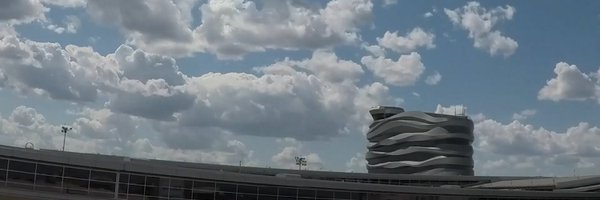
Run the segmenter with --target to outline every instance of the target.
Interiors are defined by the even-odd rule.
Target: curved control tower
[[[374,120],[370,127],[367,137],[369,142],[366,158],[368,162],[367,168],[370,173],[417,174],[440,175],[473,175],[473,161],[472,157],[473,151],[471,144],[473,140],[473,123],[468,117],[413,111],[405,112],[402,108],[381,106],[369,111]]]

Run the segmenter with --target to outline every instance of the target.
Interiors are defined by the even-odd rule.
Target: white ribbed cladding
[[[473,150],[471,146],[473,139],[473,122],[465,116],[457,116],[411,111],[406,113],[402,108],[394,107],[385,107],[381,106],[370,111],[374,120],[367,135],[369,142],[366,158],[368,162],[367,168],[370,173],[424,174],[453,175],[473,175],[473,163],[472,156]]]

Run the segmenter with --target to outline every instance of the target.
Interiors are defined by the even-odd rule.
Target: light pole
[[[63,142],[62,151],[66,150],[65,149],[66,135],[68,131],[72,130],[72,128],[70,127],[62,126],[61,133],[63,133],[64,137],[63,138]]]
[[[307,166],[307,163],[306,158],[302,157],[295,157],[296,165],[298,165],[299,170],[301,170],[301,166]]]

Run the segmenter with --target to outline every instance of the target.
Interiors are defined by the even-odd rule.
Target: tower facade
[[[463,115],[450,115],[412,111],[407,112],[398,107],[380,106],[370,111],[373,121],[367,134],[369,144],[366,156],[368,173],[418,174],[439,175],[473,175],[473,161],[472,157],[473,151],[471,144],[473,140],[473,121]]]

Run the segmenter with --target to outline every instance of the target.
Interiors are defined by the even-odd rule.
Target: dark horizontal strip
[[[400,145],[394,143],[394,147],[400,147],[406,145],[406,147],[400,148],[389,149],[389,151],[377,151],[378,148],[370,148],[371,152],[375,153],[380,152],[391,152],[411,150],[413,151],[425,149],[427,151],[439,151],[452,152],[457,151],[461,152],[470,151],[472,152],[473,149],[471,145],[467,143],[453,144],[452,145],[453,141],[449,141],[449,139],[444,139],[446,140],[421,141],[409,143],[405,143]],[[444,142],[439,144],[433,144],[432,146],[431,142]],[[428,146],[424,146],[425,142],[429,142],[430,144]],[[386,146],[378,146],[381,148]],[[455,138],[449,138],[453,140]],[[388,149],[382,148],[386,150]]]
[[[402,155],[387,156],[374,158],[366,159],[369,165],[370,164],[376,164],[388,162],[403,161],[422,161],[438,156],[443,155],[441,154],[437,154],[426,152],[416,152],[414,153],[413,153]],[[444,156],[451,157],[471,158],[471,155],[446,155]]]
[[[387,146],[396,144],[401,143],[408,143],[422,141],[438,140],[455,138],[462,139],[470,141],[474,141],[474,136],[472,135],[461,133],[447,133],[443,132],[439,133],[440,132],[431,131],[433,132],[421,133],[408,133],[402,134],[379,141],[375,142],[370,142],[368,146]]]
[[[459,146],[454,145],[452,149],[427,149],[430,147],[411,147],[407,149],[403,149],[397,150],[391,152],[387,152],[369,151],[365,156],[367,160],[376,158],[393,156],[393,157],[411,154],[414,153],[427,153],[436,155],[455,156],[472,156],[473,152],[472,147],[468,146],[460,146],[462,148],[455,148]]]
[[[436,165],[444,165],[449,164],[456,165],[460,165],[472,168],[473,164],[473,160],[470,158],[452,157],[439,156],[422,161],[398,161],[390,162],[375,164],[367,164],[368,167],[373,168],[394,168],[413,167],[417,168],[422,167]]]
[[[455,170],[460,173],[455,174],[458,175],[473,175],[473,172],[472,167],[465,166],[461,165],[443,164],[441,165],[433,165],[421,167],[410,167],[392,168],[394,169],[386,168],[375,168],[367,167],[369,173],[375,173],[398,174],[413,174],[439,168],[441,168],[449,170]],[[461,174],[465,172],[470,172],[469,171],[472,173],[468,174]]]
[[[368,148],[370,152],[371,151],[376,151],[389,152],[394,151],[398,149],[404,149],[412,146],[433,147],[438,147],[443,148],[444,143],[445,144],[470,146],[471,142],[468,140],[460,138],[449,138],[445,139],[434,140],[422,141],[416,141],[412,142],[400,143],[395,144],[386,146],[380,145],[373,146]]]

